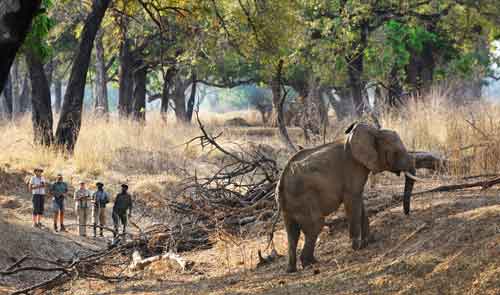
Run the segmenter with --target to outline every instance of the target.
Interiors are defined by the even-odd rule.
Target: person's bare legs
[[[32,214],[32,219],[33,227],[36,227],[37,226],[36,217],[37,215],[36,214]]]
[[[64,222],[64,211],[60,210],[62,211],[59,211],[59,215],[60,227],[62,231],[65,231]]]
[[[60,211],[58,210],[54,213],[53,222],[54,226],[54,230],[57,231],[58,218],[59,214]]]

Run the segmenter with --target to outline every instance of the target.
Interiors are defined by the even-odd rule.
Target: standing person
[[[106,205],[109,201],[108,194],[104,190],[104,184],[100,182],[96,182],[97,190],[92,196],[91,200],[92,206],[92,214],[94,237],[96,237],[97,233],[97,225],[99,225],[100,231],[100,236],[103,237],[103,226],[105,226],[105,220],[106,218],[105,213],[105,209]]]
[[[57,181],[52,184],[51,189],[51,193],[53,197],[54,222],[54,231],[58,231],[57,223],[59,223],[61,232],[66,231],[64,224],[64,201],[68,192],[68,188],[67,184],[63,180],[63,176],[59,173],[57,176]]]
[[[128,184],[121,184],[122,191],[118,194],[117,194],[113,209],[112,217],[114,225],[114,236],[116,237],[118,234],[118,227],[120,221],[123,228],[123,234],[126,234],[127,218],[131,218],[132,204],[132,198],[128,191]],[[127,214],[127,209],[128,211],[128,217]]]
[[[88,203],[90,196],[90,192],[86,188],[86,184],[84,181],[80,181],[80,185],[79,189],[74,192],[75,210],[77,217],[77,222],[79,226],[79,235],[85,237],[86,235],[87,215]]]
[[[32,219],[33,227],[42,227],[41,220],[44,210],[44,202],[46,191],[46,183],[44,177],[42,176],[43,170],[42,168],[34,168],[34,176],[32,176],[29,182],[29,188],[32,194],[32,202],[33,208]]]

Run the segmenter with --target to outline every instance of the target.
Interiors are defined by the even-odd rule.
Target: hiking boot
[[[42,228],[42,224],[40,221],[38,224],[37,222],[37,227]]]
[[[66,232],[66,229],[64,225],[62,223],[60,226],[60,231],[62,232]]]
[[[58,229],[57,224],[54,224],[54,231],[57,232],[58,232]]]

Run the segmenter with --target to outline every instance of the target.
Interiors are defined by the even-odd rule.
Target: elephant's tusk
[[[414,180],[415,181],[422,182],[426,182],[428,181],[421,178],[415,177],[417,176],[410,174],[412,173],[406,172],[404,172],[405,176],[406,176]]]

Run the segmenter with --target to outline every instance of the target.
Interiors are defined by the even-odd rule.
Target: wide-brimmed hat
[[[80,179],[79,184],[86,184],[86,181],[85,180],[81,180]]]
[[[103,186],[105,185],[101,182],[96,182],[96,186]]]
[[[121,186],[123,188],[128,188],[129,187],[128,184],[122,183]]]
[[[34,170],[34,172],[38,172],[36,171],[43,172],[44,171],[43,168],[39,167],[36,167]]]

